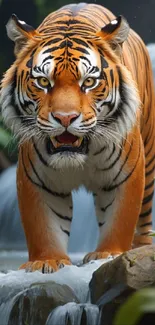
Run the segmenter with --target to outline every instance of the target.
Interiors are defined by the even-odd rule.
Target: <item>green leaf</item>
[[[152,230],[149,235],[150,236],[155,237],[155,231],[153,230]]]
[[[0,147],[2,148],[6,148],[7,144],[8,145],[12,138],[11,134],[8,132],[2,127],[0,127]]]
[[[116,315],[114,321],[114,325],[136,325],[139,320],[143,314],[148,313],[155,313],[155,289],[150,288],[146,288],[139,291],[132,295],[127,301],[127,302],[122,305]]]

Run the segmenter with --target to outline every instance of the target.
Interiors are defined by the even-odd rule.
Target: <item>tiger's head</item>
[[[46,157],[49,165],[59,168],[69,164],[77,166],[84,164],[88,156],[110,141],[120,142],[135,122],[136,111],[138,106],[138,97],[135,85],[129,72],[122,62],[122,45],[129,34],[129,27],[125,19],[120,16],[110,22],[102,28],[98,29],[86,17],[76,18],[65,12],[60,19],[60,11],[56,16],[49,15],[37,30],[23,22],[13,15],[7,25],[7,34],[15,43],[15,51],[16,59],[14,63],[6,73],[2,82],[1,100],[2,112],[7,124],[21,138],[21,143],[31,138]]]

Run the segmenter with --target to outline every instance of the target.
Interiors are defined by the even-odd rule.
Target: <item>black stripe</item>
[[[65,48],[63,47],[72,48],[73,47],[73,43],[70,39],[66,38],[65,40],[61,42],[59,46],[61,47],[59,48]]]
[[[60,24],[64,25],[64,24],[68,26],[69,25],[75,25],[73,24],[78,25],[76,24],[83,25],[87,25],[87,23],[85,22],[80,21],[82,20],[73,19],[69,19],[69,21],[66,21],[62,20],[56,21],[55,25],[56,24],[57,25],[58,24],[62,25]],[[71,28],[73,28],[72,26]]]
[[[44,48],[46,46],[48,46],[52,44],[56,43],[63,40],[61,39],[63,38],[57,38],[59,37],[55,38],[51,40],[46,43],[47,42],[42,43],[41,46],[44,44]]]
[[[107,161],[112,158],[113,155],[116,149],[116,147],[114,143],[113,142],[113,147],[111,152],[109,156],[106,160]]]
[[[88,63],[91,67],[91,62],[88,58],[81,55],[80,58],[81,59],[82,59],[88,62]]]
[[[85,48],[79,47],[74,47],[73,49],[77,51],[81,52],[85,54],[90,55],[90,54]]]
[[[44,187],[44,182],[42,181],[35,168],[33,164],[29,155],[28,153],[28,158],[33,171],[40,182]]]
[[[141,151],[140,149],[140,145],[139,148],[139,152],[137,160],[133,168],[127,176],[119,183],[112,185],[109,186],[104,188],[104,187],[101,189],[108,192],[113,190],[117,188],[117,187],[121,185],[126,181],[127,181],[130,176],[131,176],[135,169],[138,163]]]
[[[62,231],[68,235],[68,238],[70,236],[70,232],[69,231],[64,229],[61,227],[60,227]]]
[[[150,235],[150,234],[149,230],[148,232],[141,233],[140,235],[145,236]],[[148,244],[147,242],[146,244]],[[144,246],[144,243],[143,244]]]
[[[79,76],[78,69],[78,68],[73,61],[70,61],[70,63],[69,68],[71,72],[75,77],[77,80],[78,74]]]
[[[112,86],[113,89],[114,79],[114,74],[112,68],[110,71],[110,75]]]
[[[102,75],[104,69],[108,68],[109,66],[107,62],[103,56],[104,55],[100,55],[101,67],[102,72],[101,75]],[[104,78],[104,75],[103,76]]]
[[[91,120],[91,118],[86,120],[85,120],[81,126],[80,124],[80,129],[82,130],[88,127],[89,126],[93,125],[94,123],[94,121],[87,123],[84,122],[87,121]]]
[[[15,93],[14,93],[17,83],[17,70],[16,68],[12,84],[12,87],[10,91],[11,99],[10,104],[14,107],[16,115],[19,117],[20,117],[21,113],[20,109],[19,108],[15,102]]]
[[[150,200],[151,202],[154,194],[154,189],[153,192],[143,199],[142,205],[143,204],[144,205],[150,202]]]
[[[145,166],[145,168],[148,168],[155,159],[155,154],[151,159]]]
[[[53,208],[49,207],[60,219],[71,222],[72,220],[72,218],[67,217],[69,216],[64,216],[55,211]]]
[[[74,61],[70,58],[68,60],[70,63],[70,67],[74,70],[76,70],[77,75],[78,73],[78,68]]]
[[[48,57],[44,58],[44,61],[43,59],[42,64],[45,62],[50,59],[50,60],[54,58],[54,56],[50,55]]]
[[[85,41],[77,38],[72,38],[72,41],[76,42],[78,44],[82,45],[82,46],[90,48],[88,45],[89,44]]]
[[[154,147],[154,139],[153,137],[153,141],[150,148],[149,149],[145,154],[145,157],[147,157],[150,153]]]
[[[106,223],[104,222],[99,222],[98,225],[100,227],[101,227]]]
[[[152,206],[150,209],[143,213],[139,215],[140,218],[144,218],[148,216],[152,213]]]
[[[110,203],[106,206],[101,208],[101,211],[105,212],[109,206],[110,207],[112,205],[115,199],[116,198],[114,198],[111,203]]]
[[[39,187],[40,187],[40,184],[36,183],[31,177],[28,173],[24,162],[23,151],[22,147],[21,149],[21,152],[22,162],[24,169],[24,171],[28,179],[35,185]]]
[[[53,130],[52,126],[51,128],[49,124],[48,125],[43,123],[38,120],[37,122],[38,126],[39,124],[40,126],[44,131],[44,128],[47,132],[48,130],[51,131],[52,128]],[[41,120],[46,121],[47,124],[47,120],[43,119]]]
[[[112,163],[110,163],[112,164],[107,167],[103,169],[101,169],[97,168],[98,171],[107,171],[111,169],[116,163],[119,159],[121,155],[122,151],[122,149],[121,147],[116,158]]]
[[[148,226],[152,226],[152,222],[148,222],[146,223],[145,223],[141,225],[140,224],[140,228],[142,228]]]
[[[145,175],[146,177],[150,175],[150,174],[154,172],[155,168],[155,163],[151,170],[145,173]]]
[[[59,49],[59,46],[54,46],[56,47],[49,48],[44,51],[43,54],[50,53],[51,53]]]
[[[124,86],[124,82],[120,67],[118,66],[116,66],[119,79],[119,91],[121,98],[122,102],[126,103],[128,106],[127,97],[128,99],[126,88]]]
[[[33,57],[32,57],[27,61],[26,66],[31,69],[33,64]]]
[[[27,177],[33,184],[49,193],[56,197],[66,198],[67,197],[71,194],[69,193],[70,194],[58,193],[53,191],[48,188],[44,185],[44,183],[41,185],[35,182],[32,178],[28,173],[25,165],[23,155],[23,151],[21,147],[21,151],[22,161],[25,173]]]
[[[36,152],[39,159],[44,165],[49,167],[48,163],[47,162],[43,157],[39,151],[34,141],[35,140],[32,140],[35,151]]]
[[[128,107],[129,105],[128,100],[128,96],[124,81],[123,80],[123,79],[120,68],[117,66],[116,66],[118,74],[119,80],[119,91],[121,100],[120,101],[118,105],[116,110],[114,111],[113,116],[112,114],[113,119],[109,119],[105,120],[104,124],[106,123],[107,126],[114,122],[113,121],[115,118],[117,121],[118,117],[122,119],[124,123],[123,115],[124,117],[124,102]],[[108,103],[111,110],[113,110],[115,106],[115,101],[113,104],[110,102]],[[106,102],[105,104],[107,104]],[[116,93],[115,94],[116,96]]]
[[[101,149],[93,154],[95,156],[103,152],[107,147],[108,146],[103,146]]]
[[[118,177],[121,173],[123,169],[123,168],[128,160],[129,157],[132,149],[133,147],[133,139],[132,142],[130,145],[130,147],[125,159],[122,165],[119,170],[119,171],[114,178],[113,181],[117,180]]]
[[[89,73],[92,73],[99,72],[99,68],[97,66],[93,66],[89,68]]]
[[[147,190],[153,186],[154,186],[154,178],[150,183],[145,186],[145,190]]]
[[[30,101],[25,100],[24,97],[22,89],[22,85],[23,85],[25,80],[24,75],[24,71],[23,69],[19,77],[18,84],[18,98],[20,105],[23,111],[24,110],[27,114],[27,108],[30,103],[32,103],[32,101],[28,100]],[[21,102],[20,98],[21,96],[22,97],[23,103]],[[19,95],[20,93],[20,96]]]
[[[47,49],[42,53],[45,54],[51,52],[51,53],[59,49],[62,49],[66,47],[72,48],[73,44],[72,42],[66,39],[67,40],[63,40],[59,45],[60,46],[55,46]],[[76,49],[78,48],[73,48]],[[85,51],[84,53],[86,53]]]

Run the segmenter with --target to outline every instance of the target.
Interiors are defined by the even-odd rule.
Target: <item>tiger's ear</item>
[[[7,34],[10,39],[15,42],[15,47],[14,51],[15,55],[21,50],[23,46],[25,46],[28,40],[28,39],[32,39],[34,36],[38,34],[32,26],[28,25],[23,21],[19,20],[17,16],[14,14],[12,14],[12,15],[8,22],[6,26]]]
[[[117,17],[117,18],[113,20],[108,24],[103,27],[97,34],[97,36],[99,36],[110,44],[113,49],[117,49],[117,46],[121,46],[128,36],[130,28],[128,23],[124,17],[120,16]]]

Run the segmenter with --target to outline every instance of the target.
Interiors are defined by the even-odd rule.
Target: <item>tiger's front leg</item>
[[[122,167],[116,172],[116,173],[110,186],[101,189],[96,196],[96,212],[98,219],[98,223],[100,231],[99,243],[95,251],[87,254],[84,259],[84,263],[90,262],[90,260],[106,258],[117,255],[131,249],[136,226],[141,209],[144,192],[145,180],[145,171],[143,147],[141,142],[136,144],[136,149],[138,150],[133,151],[122,159],[121,166],[125,166],[124,171]]]
[[[39,165],[35,164],[32,152],[25,146],[20,149],[17,176],[18,197],[21,216],[27,242],[29,257],[29,261],[19,267],[31,272],[32,271],[39,270],[45,273],[53,272],[61,268],[66,264],[71,264],[69,257],[67,255],[67,247],[69,235],[71,219],[71,194],[64,194],[55,192],[46,186],[44,181],[40,175]]]

